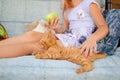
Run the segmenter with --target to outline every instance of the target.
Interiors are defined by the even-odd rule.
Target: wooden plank
[[[120,5],[114,4],[113,3],[112,8],[116,9],[120,9]]]
[[[112,0],[112,4],[119,4],[120,6],[120,0]]]

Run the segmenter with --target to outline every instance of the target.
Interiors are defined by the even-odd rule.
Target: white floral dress
[[[67,16],[65,14],[65,16],[69,22],[69,29],[64,32],[66,33],[62,34],[56,34],[56,37],[63,43],[64,47],[71,46],[75,46],[75,47],[79,46],[92,34],[96,27],[94,22],[91,16],[89,11],[89,7],[91,3],[96,3],[97,5],[97,2],[93,0],[83,0],[79,5],[72,9],[70,11]]]

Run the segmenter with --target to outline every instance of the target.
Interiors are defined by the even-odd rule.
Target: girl
[[[56,34],[57,42],[59,45],[64,47],[71,46],[80,47],[81,49],[81,54],[84,52],[85,57],[90,56],[95,52],[97,51],[97,44],[96,44],[98,41],[106,36],[108,32],[108,27],[100,11],[99,6],[94,0],[64,0],[63,13],[63,27],[60,28],[58,25],[59,25],[59,19],[55,17],[56,18],[53,18],[52,22],[48,21],[48,22],[46,25],[55,30],[55,31],[60,34]],[[41,47],[40,49],[38,44],[42,36],[44,36],[44,34],[38,32],[30,31],[24,34],[20,35],[19,36],[7,39],[0,42],[0,58],[4,58],[22,56],[27,54],[31,54],[34,50],[38,51],[42,51]],[[96,27],[94,26],[97,25],[97,29],[95,32]]]
[[[96,54],[97,48],[97,42],[102,39],[107,35],[108,31],[108,26],[105,21],[101,13],[101,10],[99,5],[94,1],[96,0],[64,0],[63,13],[63,23],[64,23],[62,28],[56,28],[54,27],[58,26],[57,19],[50,23],[49,21],[49,26],[55,30],[55,31],[59,33],[64,32],[64,34],[56,34],[56,36],[62,43],[64,47],[70,46],[80,47],[81,49],[81,54],[84,53],[85,57],[90,56],[95,52]],[[96,27],[97,25],[97,29],[95,32]]]

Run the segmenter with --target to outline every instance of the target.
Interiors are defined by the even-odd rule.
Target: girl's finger
[[[57,19],[58,18],[54,17],[54,21],[53,24],[54,22],[53,26],[56,26],[57,24]]]
[[[48,22],[49,27],[51,24],[49,19]]]
[[[97,51],[97,45],[98,44],[94,45],[93,50],[94,53],[98,52]]]
[[[54,24],[54,18],[52,18],[50,25],[51,23],[51,28]]]
[[[92,56],[93,52],[93,48],[91,48],[90,51],[89,56]]]
[[[85,50],[84,56],[87,57],[88,57],[89,53],[89,49],[90,50],[88,46]]]
[[[58,17],[55,17],[55,22],[54,20],[55,25],[57,25],[59,21]]]
[[[80,55],[81,54],[85,51],[86,47],[87,46],[82,46],[80,51]]]

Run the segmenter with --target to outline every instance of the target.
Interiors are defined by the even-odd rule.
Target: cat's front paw
[[[35,57],[38,59],[42,58],[42,55],[38,53],[39,54],[35,54]]]
[[[76,73],[78,73],[78,74],[83,72],[83,69],[78,69],[77,68]]]
[[[35,54],[35,57],[38,59],[46,59],[50,58],[47,54],[43,53],[39,53]]]

